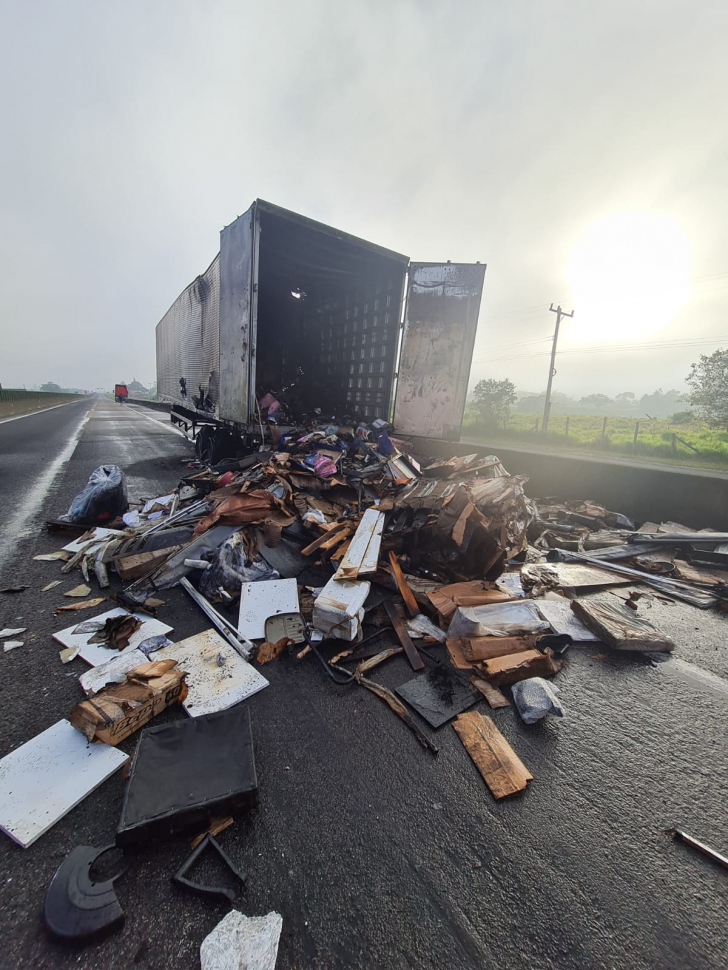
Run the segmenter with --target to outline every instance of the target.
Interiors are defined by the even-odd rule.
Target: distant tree
[[[40,390],[41,392],[45,392],[62,393],[62,389],[57,383],[49,382],[41,385]]]
[[[545,400],[545,394],[526,393],[520,397],[515,407],[515,411],[521,413],[539,413],[543,411]]]
[[[608,396],[601,393],[595,393],[581,398],[580,403],[587,406],[597,408],[603,408],[613,403],[611,399]]]
[[[670,415],[669,418],[670,423],[674,425],[686,425],[692,423],[695,419],[695,415],[692,411],[686,410],[676,412]]]
[[[710,355],[701,355],[698,362],[692,364],[691,371],[686,380],[691,389],[688,400],[710,424],[728,430],[728,350],[719,349]]]
[[[515,385],[508,379],[500,381],[489,379],[479,381],[473,391],[473,402],[486,424],[495,425],[508,416],[511,407],[517,400]]]
[[[629,404],[635,400],[635,394],[632,392],[623,392],[615,396],[615,401],[626,404]]]
[[[659,387],[654,393],[643,395],[640,401],[640,406],[647,415],[651,417],[666,417],[675,410],[678,405],[684,400],[680,392],[674,389],[664,392]]]

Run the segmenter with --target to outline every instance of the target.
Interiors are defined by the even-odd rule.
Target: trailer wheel
[[[222,461],[239,457],[244,451],[240,437],[223,428],[215,428],[205,424],[200,430],[195,441],[195,448],[197,460],[211,465],[215,465]]]
[[[208,425],[203,425],[197,435],[195,441],[195,453],[198,460],[205,463],[213,463],[214,442],[216,430]]]

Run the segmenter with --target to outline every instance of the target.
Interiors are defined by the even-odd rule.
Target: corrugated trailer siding
[[[156,329],[158,398],[169,403],[180,403],[194,408],[193,398],[200,385],[211,398],[216,408],[219,401],[219,324],[220,258],[218,254],[207,270],[183,291],[158,324]],[[182,396],[179,380],[185,378],[187,386],[187,399]]]

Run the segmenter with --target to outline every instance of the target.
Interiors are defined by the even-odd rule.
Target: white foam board
[[[104,744],[92,744],[66,720],[61,720],[0,760],[0,829],[23,847],[29,846],[49,829],[126,762],[128,756],[115,748]]]
[[[243,659],[232,646],[212,628],[201,633],[150,654],[149,660],[175,659],[180,669],[187,672],[188,695],[183,705],[188,714],[193,717],[228,709],[267,686],[269,682],[254,667]]]
[[[145,614],[132,614],[142,622],[142,626],[131,636],[127,648],[121,652],[107,647],[101,644],[94,644],[88,643],[95,634],[73,634],[73,630],[83,621],[78,620],[71,626],[53,634],[53,638],[63,646],[69,648],[79,648],[79,656],[92,666],[97,666],[135,649],[138,645],[146,639],[159,634],[169,634],[173,628],[166,624]],[[125,614],[128,611],[118,607],[91,618],[102,622],[111,617]]]
[[[295,577],[288,579],[260,581],[242,584],[238,629],[248,640],[265,638],[265,622],[268,617],[278,614],[299,611],[297,584]]]

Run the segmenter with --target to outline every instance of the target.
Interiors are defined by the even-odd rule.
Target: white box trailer
[[[415,263],[402,255],[258,199],[249,209],[221,232],[220,252],[207,270],[185,289],[156,327],[158,398],[173,405],[173,419],[212,423],[255,444],[261,435],[257,401],[265,391],[285,392],[289,402],[302,413],[345,414],[369,422],[377,418],[391,420],[400,434],[454,440],[459,439],[486,265],[481,263]]]

